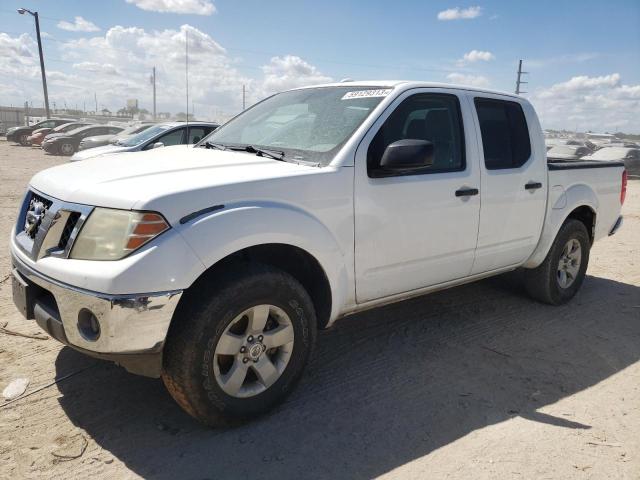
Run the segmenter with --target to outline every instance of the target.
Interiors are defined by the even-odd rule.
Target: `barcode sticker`
[[[385,97],[391,93],[392,89],[367,89],[369,90],[351,91],[346,93],[342,98],[342,100],[345,100],[361,98],[381,97]]]

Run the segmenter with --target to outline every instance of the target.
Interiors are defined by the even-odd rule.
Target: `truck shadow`
[[[532,302],[521,291],[514,273],[352,316],[320,334],[315,359],[304,379],[286,403],[267,416],[234,429],[214,430],[200,426],[176,406],[159,381],[134,376],[106,362],[60,385],[62,407],[73,423],[87,432],[104,449],[144,478],[174,479],[235,478],[369,478],[380,475],[446,445],[478,429],[519,416],[561,428],[590,429],[579,416],[564,412],[555,415],[539,412],[541,408],[598,383],[640,359],[640,287],[589,276],[577,297],[568,306],[552,307]],[[56,361],[58,377],[92,361],[65,347]]]

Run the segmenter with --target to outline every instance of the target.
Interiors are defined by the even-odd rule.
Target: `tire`
[[[531,297],[541,302],[553,305],[560,305],[566,303],[575,295],[582,285],[587,269],[591,244],[587,230],[583,223],[574,219],[568,219],[562,226],[553,243],[547,256],[541,265],[534,269],[525,270],[525,286],[528,293]],[[579,244],[579,254],[580,258],[578,266],[572,265],[576,257],[575,250],[572,257],[565,256],[572,248],[566,249],[571,241],[573,247]],[[565,270],[563,282],[562,268]],[[573,274],[568,273],[573,269]]]
[[[60,145],[58,150],[60,155],[69,156],[73,155],[74,151],[75,153],[75,148],[72,144],[68,143],[64,143]]]
[[[297,280],[283,271],[261,264],[235,264],[234,269],[215,277],[215,282],[202,281],[185,294],[170,329],[164,349],[162,379],[170,394],[185,411],[204,424],[217,427],[233,425],[266,412],[284,400],[301,376],[314,348],[316,333],[316,315],[309,295]],[[264,332],[264,339],[249,341],[251,319],[245,313],[252,308],[263,309],[269,305],[268,319]],[[269,333],[282,328],[282,319],[288,316],[294,339],[287,346],[266,349]],[[270,386],[258,376],[258,369],[269,358],[272,365],[282,365],[284,348],[288,348],[286,364],[275,381]],[[250,349],[243,354],[224,355],[219,353],[232,331]],[[247,373],[237,393],[231,394],[222,387],[222,379],[231,377],[231,372],[246,367]],[[256,360],[248,357],[263,340],[263,354]],[[279,325],[272,330],[267,329],[275,317]],[[242,334],[245,317],[247,321],[247,330]],[[239,351],[234,343],[233,352]],[[261,316],[255,313],[252,318]]]
[[[19,137],[19,144],[23,146],[27,146],[29,145],[28,138],[29,135],[27,134],[21,134]]]

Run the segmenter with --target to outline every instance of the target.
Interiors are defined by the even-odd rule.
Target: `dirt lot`
[[[274,413],[244,426],[226,431],[206,429],[193,421],[175,405],[158,380],[132,376],[117,366],[85,357],[51,339],[20,337],[0,332],[0,390],[16,377],[27,376],[30,381],[25,397],[0,407],[0,478],[159,478],[163,479],[264,478],[458,478],[462,479],[533,478],[587,479],[640,478],[640,207],[640,180],[630,181],[623,230],[594,246],[585,286],[570,304],[556,308],[534,303],[523,295],[515,273],[347,318],[320,336],[315,361],[292,397]],[[38,170],[67,160],[0,141],[0,234],[4,246],[28,179]],[[38,336],[38,327],[18,314],[11,301],[8,247],[0,247],[0,326],[8,321],[7,330]]]

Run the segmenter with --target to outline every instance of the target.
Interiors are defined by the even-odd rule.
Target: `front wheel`
[[[59,148],[59,152],[63,155],[68,156],[72,155],[75,151],[75,149],[73,145],[69,143],[62,143]]]
[[[585,225],[580,221],[570,218],[561,228],[556,237],[544,262],[535,269],[525,270],[525,286],[530,296],[544,303],[559,305],[567,302],[576,294],[583,282],[588,264],[590,249],[590,239]]]
[[[29,144],[28,137],[30,136],[27,134],[21,134],[19,137],[19,142],[21,146],[28,146]]]
[[[310,297],[299,282],[289,274],[265,265],[247,265],[216,279],[216,283],[199,284],[194,292],[187,292],[184,306],[179,311],[170,329],[164,353],[162,378],[170,394],[183,409],[198,420],[212,426],[221,426],[259,415],[271,409],[285,398],[299,379],[310,356],[316,337],[316,317]]]

